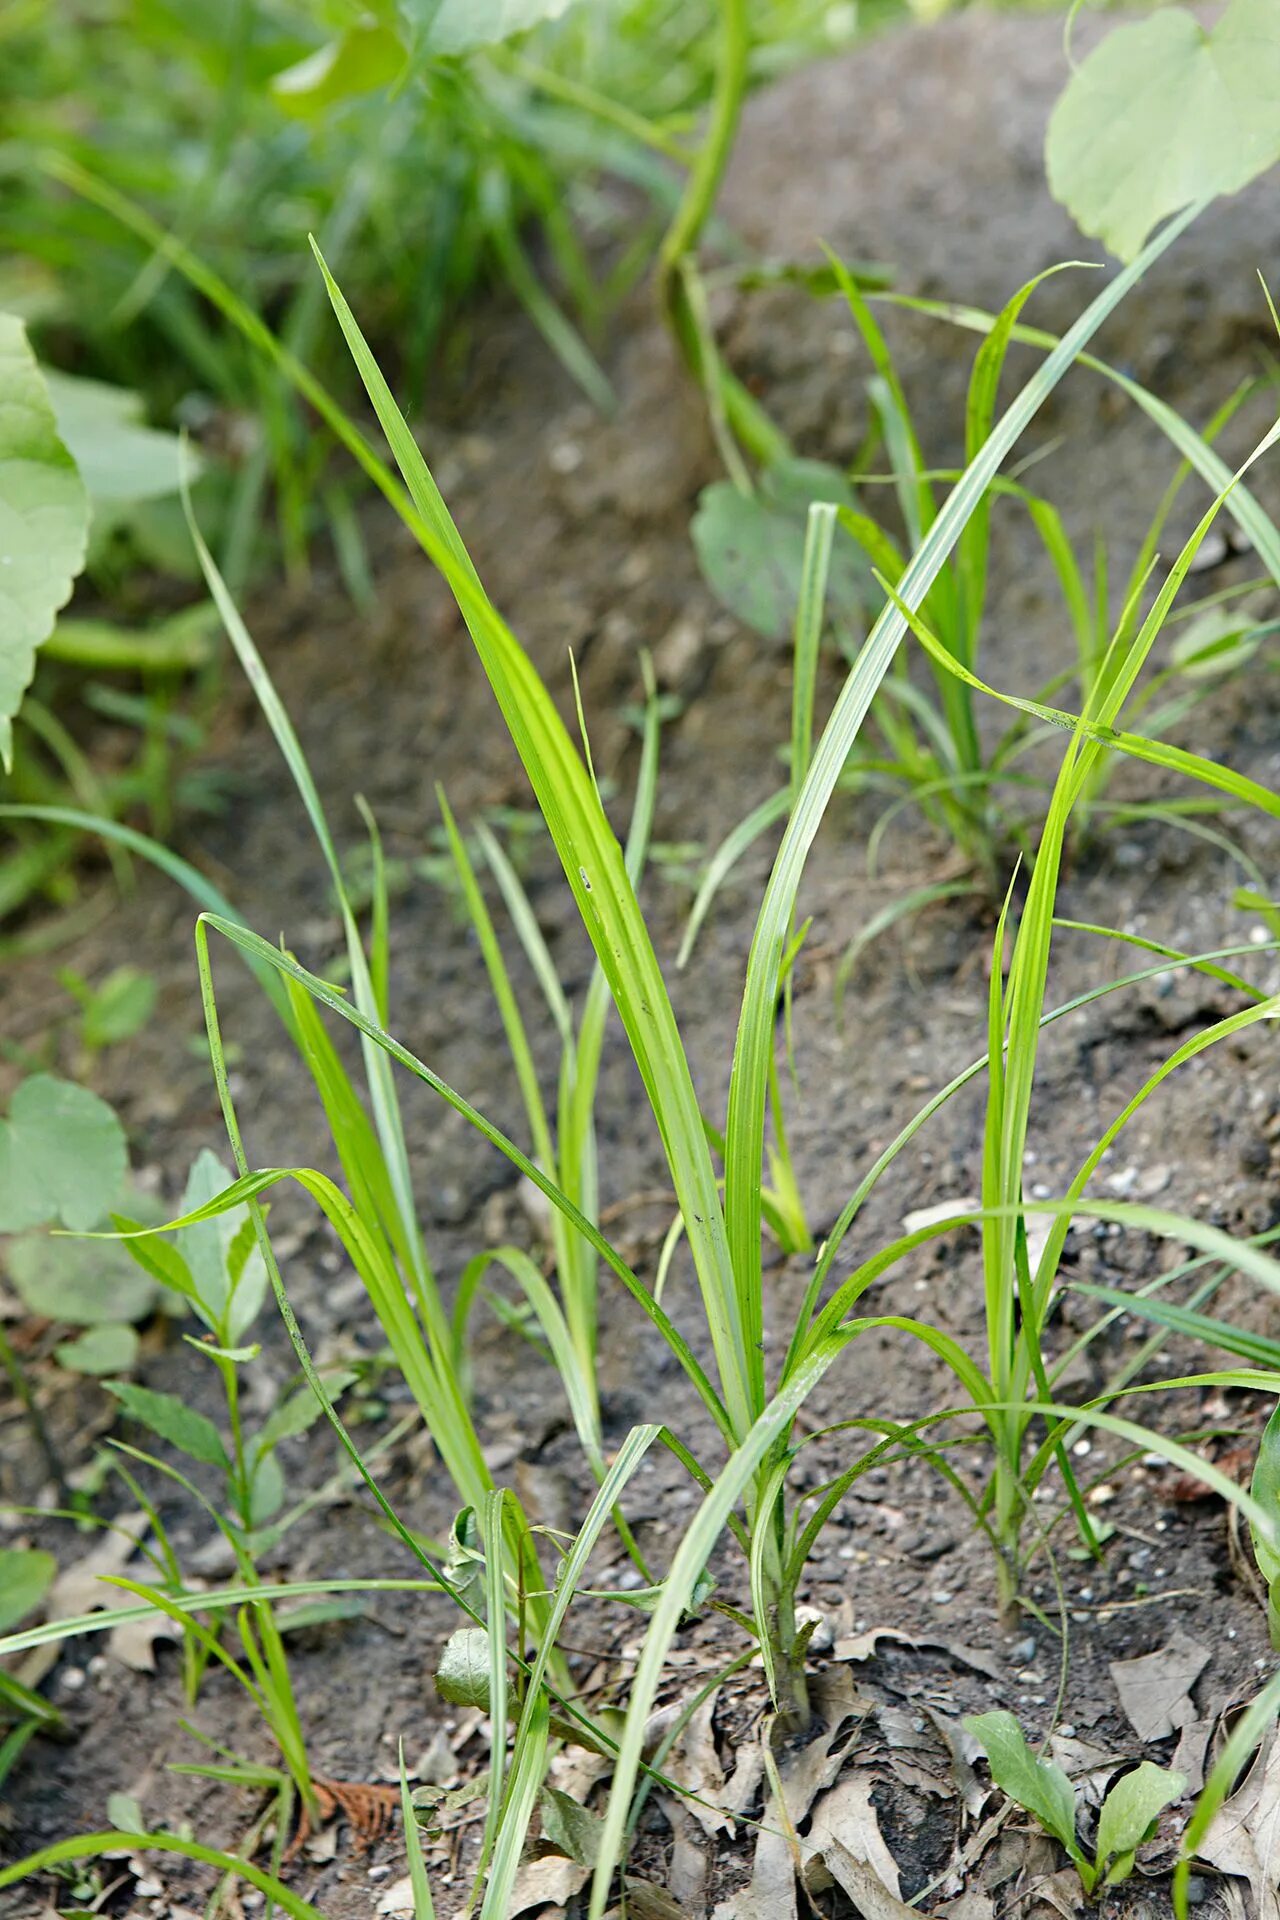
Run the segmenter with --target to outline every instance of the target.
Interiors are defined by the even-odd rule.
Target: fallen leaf
[[[844,1749],[832,1752],[848,1720],[857,1709],[851,1692],[847,1704],[802,1747],[789,1749],[777,1758],[778,1782],[782,1790],[783,1810],[772,1792],[766,1801],[753,1855],[752,1876],[749,1884],[717,1905],[712,1920],[794,1920],[797,1911],[796,1862],[787,1836],[803,1822],[818,1795],[831,1785],[844,1763]],[[769,1739],[770,1720],[761,1723],[760,1742]]]
[[[1211,1660],[1210,1650],[1177,1631],[1165,1647],[1141,1658],[1110,1663],[1110,1670],[1123,1710],[1143,1743],[1165,1738],[1199,1717],[1190,1697],[1190,1689]]]
[[[980,1743],[962,1726],[961,1721],[924,1703],[924,1709],[944,1743],[950,1756],[951,1772],[967,1821],[978,1821],[990,1795],[989,1790],[978,1778],[973,1762],[981,1753]]]
[[[1049,1755],[1066,1773],[1076,1791],[1077,1797],[1092,1809],[1100,1807],[1111,1780],[1124,1763],[1124,1756],[1076,1737],[1069,1737],[1055,1731],[1049,1739]]]
[[[379,1915],[413,1915],[415,1910],[412,1880],[406,1876],[392,1884],[380,1900],[376,1910]]]
[[[517,1872],[506,1912],[508,1920],[515,1920],[515,1916],[532,1909],[548,1905],[563,1909],[588,1879],[591,1870],[561,1855],[550,1854],[539,1858],[525,1861]]]
[[[1197,1857],[1226,1875],[1246,1880],[1252,1892],[1255,1920],[1280,1920],[1280,1739],[1271,1731],[1239,1789],[1220,1807],[1197,1851]]]
[[[856,1898],[856,1891],[847,1884],[846,1871],[849,1861],[872,1870],[876,1879],[897,1901],[901,1893],[897,1866],[883,1839],[871,1795],[877,1777],[867,1771],[848,1771],[814,1804],[810,1829],[804,1844],[807,1857],[821,1860],[832,1878]]]
[[[182,1630],[175,1621],[164,1615],[156,1613],[145,1619],[133,1620],[112,1628],[107,1635],[106,1648],[108,1655],[135,1672],[154,1673],[157,1669],[155,1646],[158,1641],[175,1642],[182,1638]],[[129,1570],[133,1578],[144,1579],[155,1570],[147,1566]],[[116,1606],[134,1603],[135,1596],[118,1591],[118,1599],[110,1604]]]
[[[1174,1770],[1182,1772],[1187,1780],[1186,1793],[1193,1796],[1198,1794],[1204,1782],[1210,1743],[1221,1718],[1221,1710],[1227,1701],[1221,1699],[1216,1710],[1211,1710],[1206,1717],[1189,1722],[1181,1728],[1177,1747],[1170,1763]]]
[[[639,1920],[690,1920],[684,1909],[667,1890],[638,1876],[628,1874],[624,1878],[628,1909],[636,1914]]]
[[[907,1906],[900,1898],[885,1887],[871,1868],[848,1853],[838,1841],[826,1854],[826,1863],[830,1872],[865,1920],[930,1920],[921,1909]]]
[[[45,1605],[46,1617],[52,1620],[74,1617],[100,1609],[136,1604],[136,1598],[104,1585],[102,1577],[118,1575],[134,1556],[149,1524],[145,1513],[118,1516],[110,1530],[104,1530],[87,1553],[63,1567],[49,1590]]]
[[[977,1888],[969,1888],[948,1903],[945,1909],[946,1920],[993,1920],[995,1910],[992,1898]]]
[[[887,1627],[875,1627],[863,1632],[844,1635],[836,1641],[833,1650],[833,1659],[861,1662],[871,1659],[881,1643],[887,1641],[912,1649],[928,1649],[942,1651],[958,1663],[981,1673],[998,1682],[1003,1681],[1006,1676],[998,1661],[984,1650],[964,1644],[930,1636],[914,1637],[899,1630]]]
[[[691,1810],[669,1796],[664,1796],[663,1808],[672,1830],[672,1851],[667,1873],[668,1890],[675,1904],[685,1912],[705,1914],[711,1861],[705,1838]]]
[[[689,1811],[709,1838],[732,1829],[733,1821],[722,1809],[726,1781],[715,1744],[713,1719],[719,1693],[712,1693],[694,1712],[676,1746],[663,1765],[663,1771],[678,1786],[697,1798],[689,1803]],[[652,1720],[649,1731],[655,1731]]]

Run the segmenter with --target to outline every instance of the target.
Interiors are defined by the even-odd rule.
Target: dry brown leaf
[[[154,1647],[158,1641],[175,1642],[181,1639],[182,1631],[176,1622],[164,1615],[157,1613],[145,1619],[129,1621],[111,1628],[106,1639],[107,1654],[135,1672],[154,1673],[157,1669]],[[118,1598],[109,1603],[112,1607],[134,1603],[136,1597],[116,1590]],[[144,1578],[151,1568],[130,1569],[131,1577]]]
[[[968,1888],[946,1904],[945,1911],[946,1920],[992,1920],[995,1912],[994,1903],[990,1895],[976,1888]]]
[[[669,1893],[678,1907],[688,1915],[705,1915],[710,1871],[710,1854],[702,1832],[691,1810],[669,1796],[664,1796],[663,1809],[671,1826],[673,1838],[667,1881]]]
[[[119,1516],[110,1530],[104,1530],[86,1553],[60,1570],[46,1596],[45,1613],[48,1619],[69,1618],[101,1609],[137,1604],[136,1597],[104,1585],[101,1577],[119,1575],[133,1558],[149,1524],[146,1514],[137,1513]]]
[[[688,1810],[709,1838],[733,1828],[733,1820],[722,1810],[726,1783],[715,1743],[713,1721],[718,1694],[713,1692],[694,1712],[676,1746],[664,1762],[663,1771],[675,1784],[698,1798],[688,1803]]]
[[[990,1796],[990,1790],[979,1781],[973,1762],[983,1751],[977,1739],[965,1729],[961,1721],[925,1703],[923,1708],[946,1746],[950,1759],[952,1777],[959,1795],[967,1822],[977,1822]]]
[[[641,1877],[627,1874],[625,1881],[628,1910],[634,1912],[638,1920],[689,1920],[689,1916],[667,1890]]]
[[[1100,1807],[1111,1780],[1124,1764],[1124,1757],[1081,1738],[1066,1736],[1055,1730],[1049,1738],[1049,1757],[1064,1769],[1076,1790],[1087,1806],[1095,1809]]]
[[[932,1636],[914,1637],[894,1628],[877,1627],[858,1633],[845,1635],[836,1640],[832,1656],[837,1660],[863,1662],[872,1658],[879,1644],[886,1641],[913,1649],[941,1650],[958,1663],[981,1673],[998,1682],[1006,1678],[999,1662],[982,1649]]]
[[[549,1854],[540,1858],[524,1861],[516,1875],[507,1911],[508,1920],[524,1912],[547,1905],[563,1909],[589,1878],[590,1869],[558,1854]]]
[[[780,1809],[772,1792],[766,1802],[753,1856],[752,1878],[747,1886],[718,1904],[712,1920],[795,1920],[797,1909],[796,1876],[797,1863],[787,1836],[805,1819],[817,1795],[832,1783],[844,1762],[844,1752],[831,1752],[854,1709],[851,1703],[802,1747],[785,1750],[776,1761],[784,1808]],[[768,1739],[772,1722],[766,1718],[760,1729],[760,1747]]]
[[[1240,1787],[1219,1809],[1197,1851],[1198,1857],[1224,1874],[1247,1881],[1252,1892],[1255,1920],[1280,1920],[1280,1740],[1272,1730]]]
[[[1110,1671],[1125,1713],[1139,1738],[1146,1743],[1166,1737],[1199,1717],[1190,1697],[1190,1689],[1211,1660],[1210,1650],[1179,1632],[1174,1633],[1165,1647],[1140,1658],[1110,1663]]]
[[[883,1889],[899,1901],[900,1884],[897,1866],[882,1837],[871,1795],[877,1777],[865,1771],[848,1771],[813,1806],[810,1831],[804,1842],[806,1858],[822,1860],[830,1876],[852,1893],[843,1871],[849,1859],[871,1870]]]
[[[833,1876],[858,1909],[865,1920],[930,1920],[929,1915],[920,1909],[907,1906],[898,1896],[887,1889],[869,1866],[851,1855],[836,1841],[826,1855],[826,1865]]]
[[[415,1911],[413,1888],[411,1878],[405,1876],[391,1885],[379,1900],[376,1911],[380,1915],[413,1915]]]

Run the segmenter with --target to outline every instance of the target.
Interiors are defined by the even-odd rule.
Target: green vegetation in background
[[[1061,1239],[1076,1208],[1175,1240],[1276,1290],[1280,1271],[1262,1249],[1176,1215],[1084,1196],[1103,1152],[1136,1111],[1195,1053],[1278,1009],[1212,956],[1162,955],[1230,979],[1246,1004],[1174,1052],[1110,1124],[1060,1201],[1029,1206],[1020,1185],[1041,1030],[1060,1010],[1045,1011],[1058,875],[1070,820],[1100,756],[1120,749],[1277,814],[1277,796],[1198,756],[1124,732],[1120,714],[1222,500],[1215,500],[1162,584],[1148,616],[1113,633],[1081,714],[1057,716],[1066,744],[1006,982],[993,964],[988,1053],[920,1110],[865,1175],[819,1254],[776,1378],[765,1373],[761,1170],[777,1043],[775,1027],[806,854],[877,691],[909,629],[950,659],[922,623],[927,597],[1029,419],[1108,312],[1187,221],[1182,218],[1100,296],[990,430],[887,600],[819,737],[812,739],[812,609],[821,602],[831,545],[815,535],[798,629],[797,770],[787,832],[765,892],[747,978],[722,1155],[726,1179],[717,1176],[685,1053],[632,882],[591,775],[524,652],[489,602],[419,451],[335,282],[328,291],[410,492],[407,500],[335,410],[333,420],[392,498],[455,594],[530,778],[653,1108],[699,1282],[706,1327],[675,1325],[555,1178],[388,1034],[385,901],[376,890],[369,944],[357,932],[300,743],[207,550],[198,543],[210,590],[275,730],[340,895],[353,991],[345,995],[222,911],[201,916],[198,943],[211,1048],[240,1178],[173,1226],[186,1230],[245,1206],[307,1379],[397,1534],[471,1619],[445,1652],[446,1681],[490,1707],[496,1774],[482,1863],[486,1912],[499,1916],[536,1800],[554,1717],[616,1757],[614,1799],[600,1835],[593,1910],[602,1911],[627,1839],[632,1790],[640,1780],[645,1726],[673,1634],[689,1609],[708,1604],[705,1562],[727,1527],[745,1552],[751,1610],[728,1609],[759,1649],[775,1704],[789,1725],[805,1722],[807,1634],[795,1613],[806,1563],[827,1519],[868,1464],[915,1452],[939,1466],[992,1541],[1004,1603],[1017,1604],[1029,1558],[1046,1548],[1045,1513],[1031,1542],[1022,1540],[1032,1496],[1056,1467],[1088,1550],[1101,1550],[1071,1474],[1066,1441],[1083,1423],[1192,1465],[1185,1448],[1109,1410],[1134,1381],[1127,1372],[1086,1406],[1060,1404],[1048,1341]],[[425,1551],[391,1509],[313,1366],[271,1249],[260,1198],[282,1178],[300,1182],[333,1223],[363,1279],[457,1488],[466,1500],[474,1436],[460,1361],[419,1235],[390,1061],[424,1080],[532,1180],[657,1327],[714,1419],[726,1462],[696,1460],[680,1435],[662,1435],[704,1488],[704,1502],[651,1596],[652,1617],[624,1725],[578,1724],[561,1692],[555,1638],[585,1569],[584,1539],[615,1520],[622,1487],[654,1429],[604,1471],[592,1516],[562,1565],[552,1605],[536,1601],[528,1526],[509,1492],[483,1484],[464,1507],[447,1565]],[[207,948],[210,930],[237,947],[269,981],[319,1089],[348,1190],[307,1169],[249,1168],[227,1076]],[[956,1376],[958,1407],[904,1425],[858,1405],[840,1427],[871,1440],[860,1458],[815,1493],[789,1495],[799,1408],[853,1340],[881,1327],[924,1342]],[[838,1280],[840,1251],[871,1187],[944,1101],[979,1075],[988,1083],[982,1206],[882,1247]],[[982,1226],[988,1347],[980,1361],[929,1323],[881,1309],[867,1316],[864,1301],[922,1241],[972,1218]],[[983,1488],[958,1473],[936,1425],[976,1411],[989,1433],[995,1469]],[[361,1034],[370,1118],[323,1030],[322,1007]],[[1277,1533],[1270,1506],[1197,1460],[1194,1468],[1245,1513],[1266,1549]],[[542,1325],[574,1407],[584,1350],[552,1332],[562,1307],[549,1292]],[[1275,1388],[1280,1375],[1268,1367],[1196,1378]],[[1031,1226],[1039,1209],[1051,1218],[1049,1236],[1033,1261]],[[705,1373],[696,1352],[707,1338],[715,1364]],[[526,1095],[526,1120],[536,1135],[539,1104]],[[506,975],[487,955],[500,1002]]]

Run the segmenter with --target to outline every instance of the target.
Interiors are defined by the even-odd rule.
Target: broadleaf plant
[[[1085,1892],[1092,1895],[1129,1877],[1137,1848],[1150,1836],[1161,1812],[1182,1794],[1187,1776],[1146,1761],[1122,1775],[1107,1792],[1100,1811],[1092,1854],[1086,1852],[1079,1838],[1077,1794],[1062,1767],[1032,1752],[1014,1714],[1000,1710],[966,1717],[964,1727],[978,1740],[986,1754],[994,1782],[1063,1846],[1079,1872]]]
[[[0,312],[0,762],[8,772],[12,764],[12,721],[34,672],[37,648],[47,639],[85,561],[89,529],[89,497],[72,456],[59,435],[53,404],[19,318]]]
[[[1163,7],[1145,19],[1124,23],[1109,34],[1074,71],[1052,115],[1045,143],[1049,186],[1086,234],[1100,238],[1120,259],[1132,259],[1159,221],[1192,204],[1238,191],[1280,159],[1280,13],[1272,0],[1234,0],[1211,29],[1181,6]]]

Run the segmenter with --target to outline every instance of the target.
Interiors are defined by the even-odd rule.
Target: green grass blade
[[[135,1852],[150,1852],[179,1856],[217,1869],[220,1873],[242,1879],[280,1907],[293,1920],[326,1920],[322,1912],[279,1880],[240,1857],[160,1829],[154,1832],[131,1833],[110,1831],[75,1836],[42,1849],[9,1866],[0,1866],[0,1889],[71,1862],[88,1860]]]
[[[628,1809],[641,1766],[648,1717],[665,1669],[670,1645],[702,1571],[732,1511],[777,1438],[787,1430],[797,1410],[847,1344],[845,1337],[837,1337],[813,1354],[763,1412],[732,1455],[684,1533],[653,1613],[632,1685],[625,1729],[620,1743],[591,1895],[590,1920],[602,1920],[625,1837]]]
[[[909,624],[896,606],[889,604],[878,619],[844,685],[816,747],[809,773],[793,808],[759,913],[749,960],[730,1087],[726,1169],[726,1223],[729,1253],[750,1341],[758,1339],[761,1251],[759,1194],[764,1141],[764,1119],[780,966],[807,855],[878,687]],[[946,501],[899,584],[903,602],[914,610],[922,603],[992,478],[1042,403],[1110,312],[1199,211],[1193,208],[1173,222],[1091,304],[1012,403]]]
[[[414,1905],[414,1920],[435,1920],[435,1912],[417,1820],[405,1765],[403,1741],[401,1737],[398,1748],[398,1758],[401,1812],[406,1854]]]
[[[532,1182],[580,1234],[584,1235],[658,1328],[683,1367],[720,1430],[729,1433],[729,1417],[691,1349],[614,1247],[548,1176],[483,1115],[406,1048],[378,1028],[335,989],[243,926],[211,914],[201,916],[197,931],[200,938],[210,926],[243,951],[252,953],[303,987],[315,999],[357,1029],[414,1076],[426,1083]]]
[[[754,842],[772,826],[787,818],[792,796],[789,788],[785,787],[751,810],[726,836],[715,850],[708,862],[693,903],[677,957],[679,968],[686,965],[704,921],[718,893],[731,872]]]
[[[527,774],[631,1044],[655,1116],[686,1223],[725,1399],[735,1430],[742,1434],[750,1424],[755,1373],[729,1259],[720,1202],[693,1082],[665,985],[618,841],[599,803],[592,781],[530,659],[489,603],[432,477],[346,302],[321,262],[333,307],[419,514],[413,528],[454,593]]]
[[[291,774],[327,866],[340,911],[356,1003],[370,1021],[378,1021],[377,998],[364,949],[346,891],[341,867],[305,754],[289,716],[196,523],[185,483],[182,497],[188,525],[202,571],[226,631]],[[401,1239],[413,1256],[413,1276],[429,1322],[429,1329],[438,1346],[447,1346],[447,1324],[419,1227],[408,1152],[389,1063],[377,1049],[363,1042],[363,1055],[374,1119],[401,1218]]]
[[[791,794],[797,794],[807,772],[812,742],[817,671],[837,510],[832,503],[815,501],[809,506],[802,562],[801,582],[794,625],[794,656],[791,743]]]

